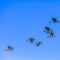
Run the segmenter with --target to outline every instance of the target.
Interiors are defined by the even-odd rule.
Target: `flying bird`
[[[55,36],[53,31],[51,31],[49,36],[50,38],[55,37]]]
[[[15,50],[10,46],[8,46],[6,50],[10,51]]]
[[[36,38],[30,38],[26,41],[28,41],[31,42],[32,44],[35,39]]]
[[[42,42],[35,42],[36,46],[38,46],[42,44]]]
[[[48,33],[52,31],[49,27],[45,27],[45,31],[43,31]]]
[[[51,23],[59,23],[59,22],[56,18],[52,18],[52,21],[48,22]]]

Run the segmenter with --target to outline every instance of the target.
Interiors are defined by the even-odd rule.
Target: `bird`
[[[30,38],[26,41],[28,41],[31,42],[32,44],[35,39],[36,38]]]
[[[55,37],[55,36],[53,31],[51,31],[49,36],[50,38]]]
[[[6,47],[8,48],[4,50],[9,51],[15,50],[12,48],[14,47],[8,46]]]
[[[49,27],[45,27],[45,31],[43,31],[48,33],[52,31]]]
[[[42,42],[35,42],[36,46],[38,46],[42,44]]]
[[[59,23],[59,21],[55,18],[50,18],[53,20],[48,23]]]

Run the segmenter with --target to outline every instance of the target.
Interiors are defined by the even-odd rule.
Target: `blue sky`
[[[57,18],[60,22],[60,2],[56,1],[57,0],[53,1],[55,0],[51,1],[53,0],[49,1],[46,0],[44,1],[45,0],[41,1],[35,0],[35,1],[33,0],[29,1],[25,0],[21,1],[23,0],[20,1],[14,0],[4,0],[0,1],[0,53],[1,51],[0,56],[0,60],[60,60],[60,35],[59,28],[60,30],[60,24],[50,24],[48,23],[51,19],[53,17]],[[49,26],[54,32],[55,34],[55,38],[54,38],[51,39],[46,37],[49,35],[43,32],[45,26]],[[31,37],[33,37],[37,40],[35,41],[41,41],[44,43],[41,46],[37,47],[33,44],[31,44],[28,42],[25,41],[29,38]],[[10,52],[6,51],[5,50],[8,45],[11,45],[14,49],[14,50]]]

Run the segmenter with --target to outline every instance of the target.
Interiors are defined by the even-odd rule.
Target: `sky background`
[[[58,19],[60,22],[60,1],[53,0],[47,1],[49,0],[40,0],[42,1],[36,0],[28,0],[30,1],[26,0],[0,0],[0,60],[60,60],[60,24],[50,24],[47,22],[51,21],[51,18],[54,17]],[[55,33],[55,37],[53,38],[47,38],[48,34],[43,32],[44,31],[44,27],[47,26],[49,26],[54,32]],[[35,42],[40,41],[44,43],[42,44],[40,45],[42,46],[36,47],[34,43],[32,44],[30,44],[32,43],[25,41],[29,38],[32,37],[36,39]],[[10,51],[5,51],[5,50],[9,44],[11,46],[15,49],[13,51],[9,52]]]

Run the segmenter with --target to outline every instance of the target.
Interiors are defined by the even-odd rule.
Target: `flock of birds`
[[[55,37],[55,35],[53,31],[53,29],[52,31],[49,27],[45,27],[45,28],[44,32],[49,33],[49,37],[51,38]],[[56,18],[52,18],[51,20],[53,20],[48,23],[60,23]],[[9,51],[15,50],[12,48],[14,47],[8,46],[6,47],[8,48],[4,50]],[[36,38],[29,38],[27,41],[31,43],[33,43],[35,39]],[[37,47],[38,46],[42,44],[43,43],[39,41],[34,43]]]

